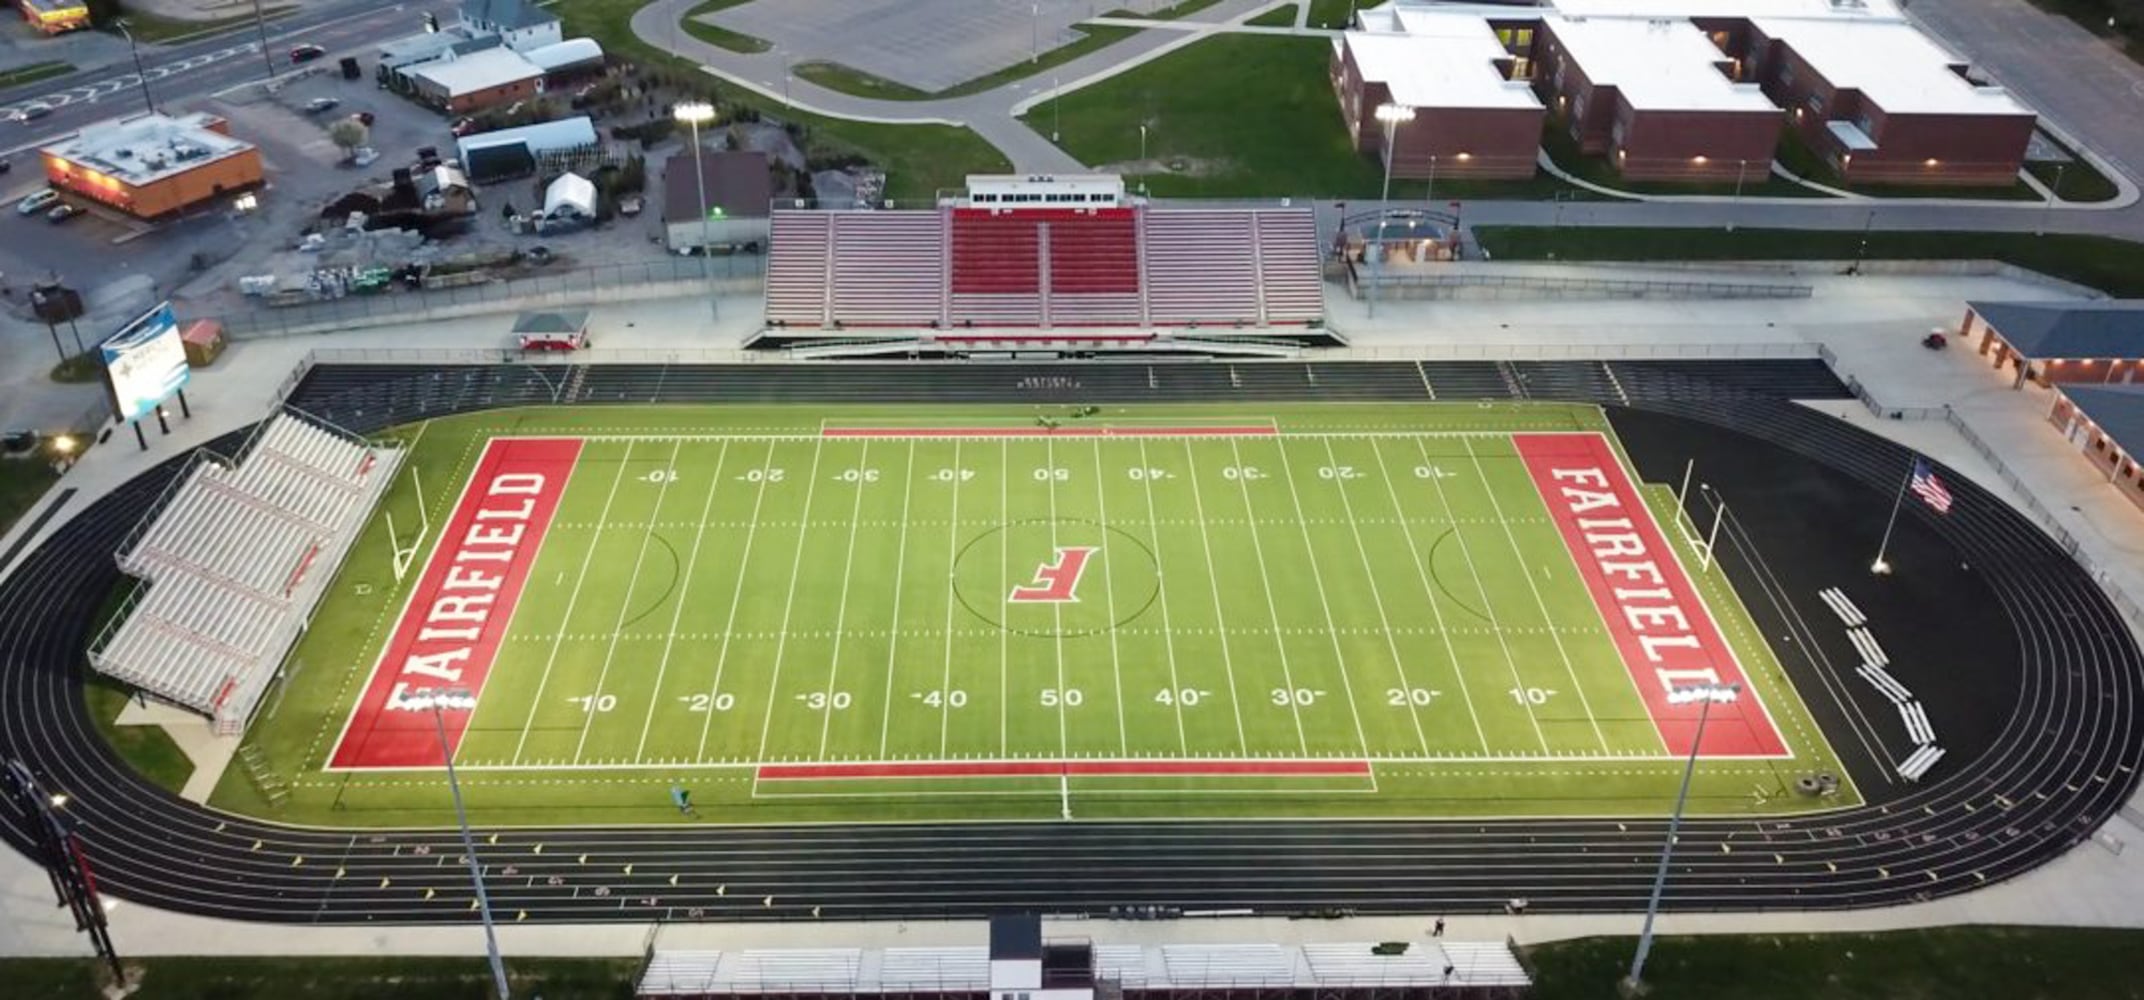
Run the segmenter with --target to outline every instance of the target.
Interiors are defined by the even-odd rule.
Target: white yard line
[[[1285,440],[1275,440],[1275,446],[1282,463],[1282,476],[1287,483],[1298,526],[1327,628],[1327,633],[1359,743],[1366,759],[1371,756],[1358,705],[1353,694],[1351,674],[1345,653],[1340,644],[1338,627],[1333,615],[1318,563],[1316,549],[1309,532],[1292,469]],[[1423,739],[1423,751],[1428,751]]]
[[[961,440],[955,439],[952,466],[954,477],[952,483],[953,494],[948,536],[948,590],[944,628],[945,634],[945,654],[940,688],[941,732],[940,757],[945,756],[949,743],[950,717],[953,707],[950,703],[951,678],[955,637],[953,627],[955,608],[959,603],[957,593],[957,564],[960,536],[959,506],[961,479]]]
[[[680,583],[671,621],[642,729],[636,745],[635,760],[644,757],[645,745],[652,727],[653,716],[662,702],[662,686],[686,605],[690,587],[705,534],[713,501],[720,489],[729,443],[724,441],[718,454],[717,467],[700,515],[700,523],[695,533],[692,551],[687,561],[683,579]]]
[[[1216,629],[1220,632],[1222,659],[1229,687],[1231,707],[1234,712],[1240,751],[1247,755],[1249,751],[1246,732],[1240,709],[1240,695],[1232,667],[1232,658],[1226,620],[1223,614],[1219,590],[1219,579],[1214,566],[1210,533],[1207,529],[1198,477],[1197,465],[1188,440],[1183,444],[1187,461],[1187,476],[1192,488],[1206,566],[1208,588],[1213,597]],[[1149,485],[1149,500],[1150,518],[1153,510],[1151,489]],[[1301,733],[1298,719],[1299,739]]]
[[[1061,761],[1069,758],[1068,721],[1062,612],[1062,602],[1052,602],[1054,636],[1058,717],[1060,740],[1059,757]],[[1054,439],[1045,438],[1046,464],[1051,473],[1045,478],[1048,493],[1051,558],[1055,560],[1058,537],[1057,506],[1054,449]],[[1065,818],[1070,819],[1068,789],[1064,811]],[[1060,776],[1068,784],[1068,776]]]
[[[704,762],[706,743],[713,719],[718,713],[716,702],[722,696],[721,683],[730,646],[735,634],[734,627],[747,579],[745,572],[752,554],[761,510],[768,487],[768,471],[777,443],[770,440],[764,457],[758,468],[760,477],[743,549],[737,564],[735,588],[723,631],[723,639],[717,655],[716,669],[708,691],[708,701],[695,758]]]
[[[801,521],[774,659],[774,668],[770,676],[761,736],[754,758],[761,761],[766,760],[766,749],[771,730],[771,721],[779,685],[782,661],[785,652],[797,583],[800,577],[801,559],[809,533],[810,511],[819,475],[819,469],[825,438],[815,440],[811,467],[807,475],[807,493],[801,515]]]
[[[1128,734],[1124,714],[1125,691],[1121,669],[1121,654],[1116,630],[1117,614],[1114,598],[1113,561],[1104,548],[1104,572],[1112,670],[1116,694],[1116,711],[1120,734],[1120,753],[1128,753]],[[1107,544],[1109,540],[1106,494],[1104,486],[1100,444],[1102,439],[1096,437],[1094,450],[1098,508],[1098,520],[1104,528],[1102,544]]]
[[[865,438],[857,466],[859,472],[855,486],[855,496],[849,523],[849,532],[845,553],[840,596],[838,600],[833,644],[829,662],[829,671],[822,697],[822,736],[819,742],[818,757],[824,761],[831,728],[831,720],[836,711],[835,704],[841,651],[845,634],[846,609],[852,587],[856,537],[863,497],[868,484],[864,470],[870,469],[868,455],[872,440]],[[786,636],[788,626],[785,619],[784,632]]]
[[[1286,701],[1293,717],[1299,740],[1299,751],[1307,754],[1307,736],[1295,694],[1297,686],[1292,677],[1292,669],[1287,652],[1260,537],[1256,527],[1256,514],[1250,498],[1239,445],[1231,439],[1230,444],[1234,465],[1238,472],[1236,479],[1245,509],[1255,559],[1260,575],[1261,587],[1269,612],[1268,620],[1272,624],[1274,643],[1286,690]]]
[[[1487,470],[1469,441],[1461,439],[1490,499],[1497,521],[1502,527],[1514,557],[1521,565],[1516,575],[1525,579],[1545,622],[1550,628],[1550,636],[1557,650],[1602,752],[1607,753],[1610,748],[1568,651],[1561,639],[1555,619],[1529,567],[1524,566],[1524,555],[1493,487],[1489,480]],[[1547,503],[1543,498],[1544,512]]]
[[[628,443],[625,455],[620,459],[617,471],[585,553],[565,610],[558,619],[562,623],[569,622],[603,532],[603,523],[607,518],[629,461],[633,445]],[[555,639],[547,655],[543,671],[516,744],[513,761],[519,762],[540,706],[566,632],[562,628],[559,636]],[[564,495],[562,491],[560,501],[563,506]]]
[[[663,479],[657,491],[658,497],[650,516],[650,525],[640,541],[632,571],[628,578],[627,588],[611,631],[599,675],[588,697],[590,701],[584,707],[584,718],[573,759],[577,763],[581,758],[595,719],[599,713],[595,700],[602,696],[609,671],[615,660],[615,654],[638,588],[650,543],[655,536],[655,524],[660,522],[661,509],[671,483],[675,481],[675,467],[683,442],[675,443],[667,468],[670,474]]]
[[[1411,558],[1435,619],[1437,632],[1442,638],[1464,704],[1485,753],[1489,748],[1489,742],[1467,688],[1464,668],[1444,619],[1436,587],[1423,561],[1422,550],[1415,539],[1406,510],[1393,483],[1393,477],[1380,448],[1374,440],[1371,447],[1379,465],[1379,473],[1395,511]]]
[[[891,618],[884,695],[885,706],[882,721],[879,757],[885,758],[888,743],[898,645],[901,630],[900,612],[909,516],[913,485],[916,472],[914,459],[916,447],[915,441],[911,438],[904,473],[904,489],[894,585],[894,597]]]
[[[1527,686],[1519,673],[1501,624],[1487,595],[1485,587],[1464,532],[1455,523],[1453,533],[1475,583],[1482,603],[1482,613],[1487,616],[1511,675],[1516,690],[1523,691]],[[1543,751],[1549,749],[1544,734],[1530,701],[1521,696],[1518,700],[1526,712]],[[1449,520],[1452,516],[1452,508],[1440,477],[1434,476],[1430,478]],[[1417,438],[1416,447],[1424,465],[1432,464],[1423,442]]]
[[[1184,683],[1176,674],[1176,631],[1169,626],[1169,578],[1161,569],[1161,532],[1158,519],[1154,515],[1154,466],[1146,457],[1146,440],[1139,441],[1139,481],[1146,486],[1146,523],[1154,528],[1154,598],[1161,606],[1161,646],[1169,653],[1169,705],[1176,711],[1176,748],[1179,753],[1191,753],[1191,738],[1184,731]],[[1239,711],[1236,716],[1236,737],[1240,741],[1243,735],[1243,715]],[[1230,709],[1236,706],[1235,692],[1230,691],[1228,702]]]
[[[1370,588],[1388,650],[1401,683],[1401,703],[1408,711],[1422,752],[1426,755],[1429,751],[1420,716],[1420,707],[1414,703],[1412,693],[1416,688],[1407,674],[1394,634],[1389,613],[1376,580],[1375,570],[1367,554],[1367,547],[1356,524],[1354,510],[1344,481],[1339,478],[1337,470],[1342,466],[1329,440],[1325,444],[1328,466],[1336,470],[1332,481],[1343,503],[1343,507],[1364,572]],[[1381,468],[1374,474],[1390,479]]]
[[[1001,603],[1000,618],[1009,618],[1010,606],[1003,604],[1009,593],[1008,564],[1010,557],[1011,523],[1008,486],[1010,476],[1009,439],[1000,438],[1000,504],[998,510],[1000,525],[1000,579],[994,600]],[[1009,705],[1011,698],[1009,683],[1009,623],[1001,623],[999,629],[1000,703],[1000,755],[1009,753]]]

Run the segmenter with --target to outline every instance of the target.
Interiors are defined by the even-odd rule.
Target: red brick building
[[[1751,75],[1788,114],[1804,142],[1847,180],[1862,183],[2004,187],[2016,181],[2037,118],[2003,89],[1973,77],[1967,65],[1903,21],[1867,22],[1839,19],[1767,17],[1750,21],[1744,56]]]
[[[1412,118],[1392,128],[1392,174],[1401,178],[1456,177],[1522,179],[1534,176],[1544,107],[1520,72],[1526,60],[1508,49],[1495,28],[1479,17],[1410,10],[1364,12],[1405,20],[1405,33],[1350,32],[1334,42],[1329,70],[1349,136],[1358,150],[1381,159],[1385,154],[1385,125],[1375,116],[1378,108],[1391,103],[1411,109]]]
[[[1571,17],[1551,16],[1543,21],[1535,46],[1536,86],[1552,105],[1560,128],[1566,129],[1583,153],[1606,155],[1622,176],[1635,180],[1722,181],[1767,175],[1783,117],[1757,84],[1737,81],[1733,62],[1689,19],[1599,16]]]
[[[1970,302],[1959,336],[1998,370],[2013,369],[2013,386],[2021,386],[2027,380],[2049,385],[2079,383],[2144,383],[2144,300],[2112,300],[2106,301]]]
[[[419,64],[402,71],[418,98],[451,114],[465,114],[492,106],[530,99],[542,92],[545,71],[513,49],[498,47]]]

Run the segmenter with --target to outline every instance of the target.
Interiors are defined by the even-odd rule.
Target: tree
[[[369,129],[360,121],[354,118],[345,118],[332,123],[327,129],[330,140],[343,150],[346,159],[355,155],[355,150],[367,143],[369,136]]]

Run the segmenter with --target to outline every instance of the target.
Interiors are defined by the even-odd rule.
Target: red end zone
[[[1368,776],[1371,772],[1369,761],[1357,759],[1297,759],[1275,760],[1235,759],[1092,760],[941,761],[773,764],[759,766],[756,776],[761,780],[853,779],[862,778],[967,778],[1071,775],[1076,776]]]
[[[1698,684],[1742,684],[1741,700],[1712,706],[1700,751],[1707,756],[1783,756],[1788,753],[1777,731],[1684,570],[1605,437],[1594,433],[1514,435],[1515,443],[1670,754],[1689,754],[1702,705],[1671,705],[1666,698],[1670,688]]]
[[[431,712],[401,704],[410,690],[450,686],[479,694],[582,446],[578,439],[495,439],[488,444],[445,527],[331,758],[330,768],[438,767],[444,764]],[[472,713],[465,709],[444,712],[449,746],[457,747]]]

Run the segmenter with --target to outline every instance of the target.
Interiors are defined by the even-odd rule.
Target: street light
[[[506,1000],[510,997],[508,979],[496,938],[494,921],[472,832],[469,825],[444,721],[445,710],[470,711],[476,707],[475,695],[465,688],[418,688],[403,696],[398,703],[401,707],[419,710],[430,710],[433,716],[462,838],[467,863],[473,883],[486,939],[488,957],[498,998]]]
[[[1039,3],[1031,5],[1031,64],[1039,64]]]
[[[1653,884],[1641,934],[1628,975],[1621,984],[1626,995],[1642,991],[1642,970],[1652,945],[1654,925],[1664,890],[1671,857],[1677,838],[1710,710],[1716,703],[1731,703],[1737,700],[1741,689],[1740,683],[1711,683],[1670,688],[1665,697],[1670,705],[1700,704],[1700,714],[1683,775]]]
[[[2047,187],[2047,194],[2040,223],[2035,235],[2044,236],[2051,222],[2051,216],[2058,192],[2067,163],[2057,163],[2053,184]]]
[[[267,71],[268,79],[272,82],[276,75],[275,63],[270,49],[265,26],[265,19],[260,0],[252,0],[252,4],[260,48]]]
[[[150,92],[147,79],[134,37],[129,29],[127,20],[123,18],[115,21],[114,26],[127,41],[147,111],[152,114],[156,111]]]
[[[1738,167],[1735,187],[1728,220],[1725,227],[1726,231],[1731,232],[1735,230],[1735,219],[1736,213],[1742,193],[1747,162],[1746,158],[1738,159]]]
[[[715,107],[710,102],[681,102],[673,108],[675,120],[689,124],[691,129],[695,177],[699,212],[697,226],[703,282],[708,288],[712,316],[719,316],[719,306],[713,291],[706,226],[709,212],[705,188],[705,179],[699,130],[702,125],[712,121],[716,115]]]
[[[1142,122],[1138,125],[1139,135],[1139,156],[1138,160],[1142,174],[1140,186],[1143,195],[1147,190],[1147,184],[1143,177],[1147,170],[1146,164],[1147,152],[1147,142],[1149,126],[1146,122]]]
[[[1374,319],[1377,296],[1377,278],[1381,278],[1385,248],[1386,225],[1389,215],[1389,194],[1397,126],[1412,120],[1415,115],[1413,107],[1387,102],[1379,106],[1373,114],[1382,125],[1384,138],[1384,167],[1375,253],[1373,280],[1368,301],[1368,316]]]

